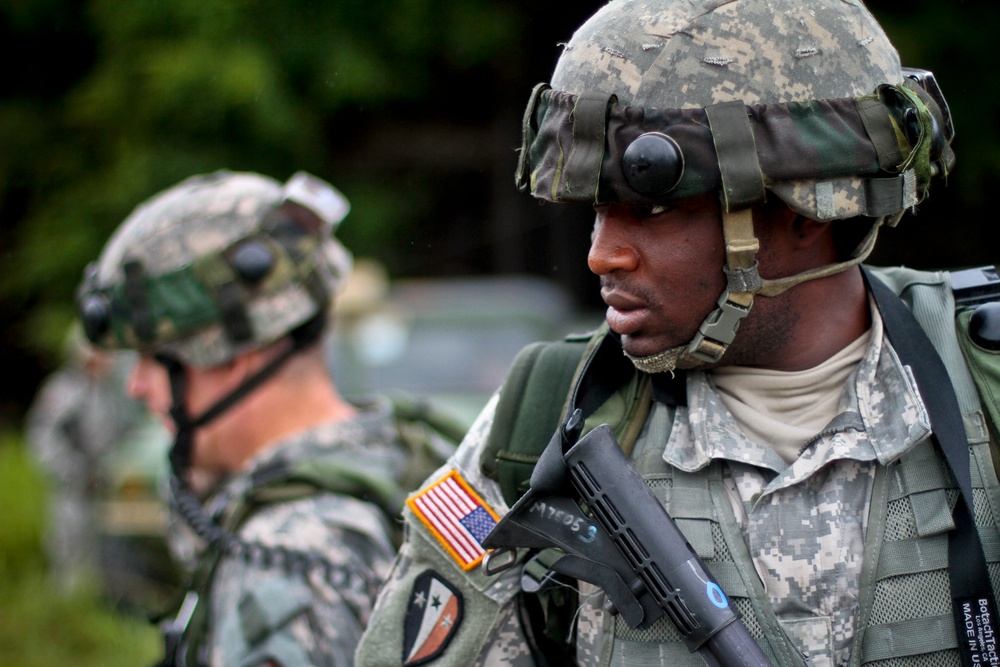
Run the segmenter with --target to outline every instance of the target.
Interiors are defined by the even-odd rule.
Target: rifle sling
[[[949,533],[948,548],[949,573],[956,635],[964,666],[989,664],[986,644],[978,638],[997,636],[996,605],[983,548],[974,520],[969,448],[959,405],[947,370],[932,343],[910,310],[894,292],[866,268],[862,267],[863,275],[884,322],[886,334],[902,363],[910,367],[930,418],[932,434],[958,484],[960,493],[953,511],[955,529]],[[967,629],[967,618],[972,618],[972,634]]]

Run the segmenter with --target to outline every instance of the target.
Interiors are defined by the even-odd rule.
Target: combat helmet
[[[294,354],[317,341],[326,324],[333,298],[351,268],[351,255],[332,235],[349,210],[348,201],[328,183],[300,171],[284,184],[263,175],[224,170],[187,179],[138,206],[113,234],[97,262],[87,268],[77,296],[78,312],[89,340],[107,349],[133,349],[156,358],[168,371],[172,398],[170,413],[177,429],[170,455],[176,497],[186,497],[184,475],[189,465],[195,430],[222,414],[275,373]],[[185,365],[208,368],[225,363],[244,351],[263,347],[286,337],[291,341],[245,381],[199,415],[188,414]]]
[[[901,67],[897,51],[860,0],[611,0],[579,28],[564,48],[550,83],[536,85],[525,113],[517,184],[536,197],[554,202],[623,203],[655,208],[673,200],[711,192],[720,192],[727,253],[727,289],[691,344],[633,363],[651,373],[719,362],[757,294],[771,297],[803,281],[837,272],[862,261],[872,249],[879,225],[894,225],[927,194],[932,178],[947,175],[955,159],[950,147],[953,131],[946,103],[930,72]],[[773,194],[798,213],[819,222],[863,217],[871,220],[871,229],[847,261],[780,280],[763,280],[757,272],[755,237],[750,210]]]
[[[204,368],[226,363],[240,352],[272,343],[313,318],[324,316],[351,267],[351,255],[332,235],[350,208],[346,199],[333,186],[301,171],[284,184],[260,174],[220,171],[187,179],[138,206],[111,237],[98,261],[88,268],[78,296],[80,315],[89,339],[107,349],[127,348],[175,357],[182,362]]]

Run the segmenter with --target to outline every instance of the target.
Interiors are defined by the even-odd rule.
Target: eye
[[[636,212],[643,217],[653,217],[676,210],[676,206],[660,204],[653,204],[655,205],[637,207]]]

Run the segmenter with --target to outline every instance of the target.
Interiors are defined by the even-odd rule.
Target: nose
[[[599,276],[609,274],[615,271],[635,271],[639,265],[639,255],[629,238],[628,229],[635,221],[635,215],[626,207],[618,205],[597,207],[590,249],[588,256],[588,266],[593,273]]]
[[[150,376],[152,369],[150,365],[156,362],[145,355],[140,355],[134,364],[129,374],[126,384],[126,389],[129,396],[135,399],[145,399],[149,393],[150,381]]]

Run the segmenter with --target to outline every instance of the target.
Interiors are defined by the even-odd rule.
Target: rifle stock
[[[495,550],[483,565],[489,574],[500,570],[490,568],[490,559],[506,550],[519,547],[540,548],[557,547],[567,554],[553,564],[551,570],[592,583],[604,589],[610,603],[606,608],[637,628],[645,628],[665,614],[680,632],[688,649],[699,654],[710,667],[770,667],[771,663],[744,626],[726,596],[674,522],[638,474],[632,470],[607,424],[578,439],[583,420],[577,410],[553,437],[532,473],[531,487],[487,537],[483,546]],[[584,514],[577,501],[582,501],[591,512]]]

